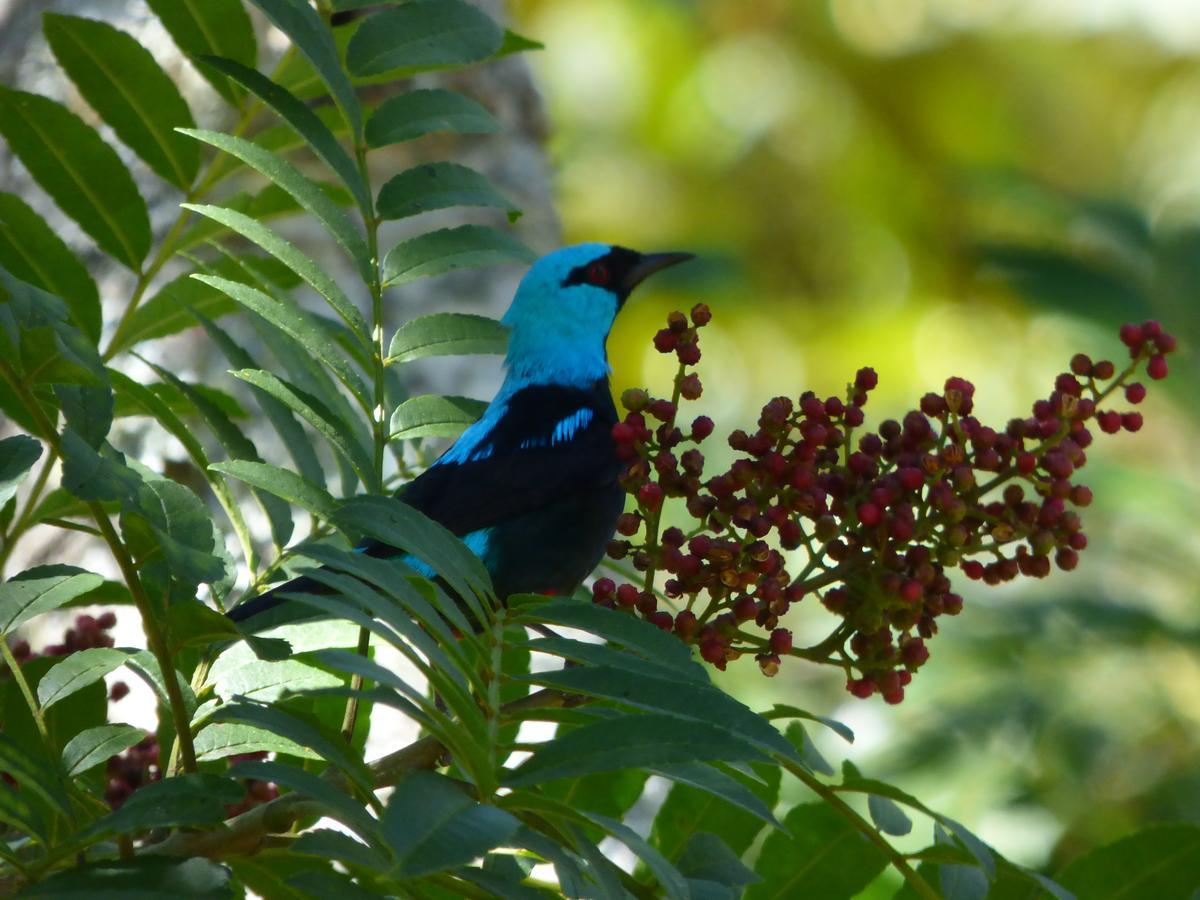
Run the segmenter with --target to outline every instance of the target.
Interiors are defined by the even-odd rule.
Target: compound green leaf
[[[73,566],[56,564],[32,568],[18,574],[0,586],[0,635],[8,634],[33,617],[60,607],[77,597],[95,589],[104,582],[101,576]]]
[[[20,485],[42,454],[42,445],[35,439],[27,435],[14,435],[0,440],[0,506],[8,502],[16,493]]]
[[[405,400],[393,413],[390,424],[390,440],[405,440],[427,437],[456,437],[481,416],[488,403],[470,398],[454,396],[424,395]]]
[[[129,656],[127,652],[113,648],[95,647],[71,653],[55,664],[39,682],[37,692],[38,700],[44,710],[74,693],[101,679],[107,674],[124,664]]]
[[[73,776],[79,775],[102,763],[138,743],[147,736],[145,731],[130,725],[121,723],[115,723],[88,728],[76,735],[67,743],[62,752],[62,761],[68,775]]]
[[[425,357],[467,354],[501,354],[507,351],[509,328],[496,320],[488,317],[461,313],[436,313],[408,321],[399,327],[391,339],[386,362],[390,364],[405,363]]]

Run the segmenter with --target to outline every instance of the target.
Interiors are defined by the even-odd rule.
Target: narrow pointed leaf
[[[78,651],[70,654],[54,665],[40,680],[37,691],[38,700],[44,710],[74,693],[101,679],[107,674],[124,664],[129,655],[126,651],[111,648],[97,647]]]
[[[377,14],[367,19],[353,36],[347,48],[347,63],[352,73],[358,76],[376,75],[397,68],[413,69],[462,65],[488,58],[499,49],[503,40],[503,31],[492,19],[475,7],[461,0],[419,0]]]
[[[667,897],[682,900],[689,900],[691,893],[682,875],[658,850],[653,847],[631,828],[620,821],[596,814],[583,813],[590,819],[602,827],[615,838],[623,843],[642,860],[654,875],[660,887]]]
[[[504,263],[531,263],[536,257],[531,250],[509,235],[484,226],[466,225],[427,233],[400,243],[391,249],[383,261],[384,284],[401,284],[459,269]]]
[[[364,839],[371,840],[378,832],[377,822],[367,813],[362,805],[330,782],[296,767],[278,762],[260,761],[247,761],[239,763],[230,770],[231,777],[254,779],[270,782],[308,796],[327,807],[333,816],[356,831]]]
[[[104,582],[101,576],[72,566],[62,565],[48,565],[33,568],[20,573],[0,586],[0,635],[8,634],[36,615],[56,609],[73,599],[97,588]]]
[[[1190,823],[1152,826],[1108,845],[1088,852],[1072,861],[1055,879],[1065,888],[1085,900],[1114,900],[1138,897],[1160,900],[1189,900],[1200,887],[1200,828]]]
[[[286,35],[310,63],[343,113],[353,132],[358,135],[362,129],[362,114],[357,96],[342,66],[332,34],[320,17],[304,0],[251,0],[270,21]]]
[[[385,838],[392,851],[400,877],[411,877],[443,870],[469,862],[504,842],[519,828],[520,822],[508,812],[476,802],[447,778],[430,772],[415,771],[400,782],[390,798],[380,824]]]
[[[263,728],[278,736],[286,738],[319,754],[321,758],[340,769],[366,793],[372,790],[371,774],[361,759],[356,758],[339,736],[326,734],[318,723],[295,712],[256,704],[235,702],[220,707],[213,715],[212,722],[232,722]]]
[[[366,126],[366,140],[371,147],[379,147],[414,139],[431,133],[446,132],[469,134],[495,133],[501,131],[501,124],[478,102],[461,94],[441,89],[428,89],[404,92],[386,100],[373,112]]]
[[[301,426],[286,406],[268,394],[258,392],[257,397],[259,406],[270,421],[295,462],[300,474],[320,490],[325,491],[324,470]],[[260,368],[254,359],[222,329],[203,315],[196,315],[212,341],[234,368],[245,369]]]
[[[20,485],[42,454],[42,445],[35,439],[27,435],[14,435],[0,440],[0,506],[8,502],[16,493]]]
[[[185,774],[146,784],[133,793],[120,808],[94,823],[88,830],[89,834],[118,834],[174,826],[200,827],[217,825],[225,819],[225,805],[238,802],[244,795],[244,788],[232,778],[210,774]]]
[[[747,900],[783,900],[796,897],[820,897],[829,900],[848,900],[868,885],[887,866],[888,858],[879,847],[869,841],[832,807],[822,803],[797,805],[784,820],[785,831],[773,831],[768,835],[755,869],[763,881],[750,886],[746,894]]]
[[[36,898],[44,897],[59,900],[99,900],[103,898],[136,898],[140,900],[178,900],[185,897],[191,900],[227,900],[232,894],[229,887],[230,871],[217,862],[199,857],[180,861],[160,857],[146,856],[133,859],[90,864],[67,869],[29,886],[22,892],[22,896]]]
[[[299,474],[264,463],[246,460],[232,460],[211,464],[210,469],[229,475],[255,487],[270,493],[306,510],[319,518],[330,518],[336,507],[336,501],[323,489],[312,483]]]
[[[198,761],[209,761],[247,754],[266,752],[316,760],[321,758],[319,754],[268,729],[236,723],[218,723],[206,724],[195,737],[194,747]]]
[[[321,434],[349,461],[364,484],[370,484],[371,462],[363,447],[350,437],[334,415],[320,400],[270,373],[260,370],[238,370],[234,375],[279,400],[306,421]]]
[[[151,233],[147,208],[129,172],[112,148],[89,126],[62,105],[39,95],[0,88],[0,132],[37,182],[73,220],[107,253],[136,272],[150,247]]]
[[[504,782],[514,787],[539,783],[544,780],[626,768],[663,766],[702,760],[763,760],[765,756],[749,744],[725,730],[705,723],[668,715],[647,714],[612,717],[580,727],[538,747],[533,756],[522,764]]]
[[[362,315],[332,278],[293,245],[253,218],[235,210],[207,205],[180,204],[185,208],[221,223],[254,243],[289,267],[323,297],[364,344],[368,344],[370,330]]]
[[[234,60],[248,66],[256,65],[257,47],[252,24],[240,0],[146,0],[149,6],[161,21],[179,49],[189,56],[198,70],[226,100],[234,104],[238,99],[237,93],[229,81],[200,59],[206,55],[215,55]]]
[[[47,13],[43,18],[43,31],[56,59],[88,103],[113,130],[119,139],[134,151],[157,175],[186,191],[194,180],[200,165],[199,147],[176,133],[174,129],[194,127],[191,112],[176,86],[141,43],[128,34],[104,22],[85,18]]]
[[[253,287],[217,276],[205,275],[193,275],[195,279],[224,293],[246,308],[265,319],[298,342],[308,352],[325,364],[358,399],[365,409],[371,409],[371,402],[362,379],[313,318],[297,306],[278,301]]]
[[[406,440],[425,437],[456,437],[481,416],[488,404],[471,398],[452,396],[424,395],[406,400],[393,413],[390,424],[390,440]]]
[[[65,746],[62,753],[62,761],[68,775],[75,776],[85,772],[138,743],[147,736],[145,731],[127,724],[116,723],[97,726],[86,729],[75,736]]]
[[[67,306],[72,320],[94,344],[98,341],[101,329],[101,315],[99,294],[95,283],[85,267],[51,227],[19,197],[13,194],[0,192],[0,263],[18,278],[61,298]]]
[[[215,57],[205,57],[206,63],[229,77],[261,100],[283,119],[337,175],[354,196],[360,208],[365,212],[370,209],[369,196],[361,174],[352,158],[330,129],[311,108],[285,88],[263,75],[253,68],[231,60]]]
[[[912,822],[904,812],[892,800],[872,793],[868,798],[868,807],[871,818],[880,831],[891,835],[902,836],[908,834],[912,829]]]
[[[359,266],[361,272],[369,274],[371,263],[370,254],[363,236],[338,205],[314,182],[285,160],[247,140],[218,132],[199,129],[179,129],[180,133],[204,142],[234,156],[253,168],[282,188],[318,220]]]
[[[497,320],[488,317],[461,313],[435,313],[411,320],[400,326],[391,339],[386,362],[390,364],[405,363],[426,357],[465,354],[504,354],[508,347],[509,329]]]
[[[491,207],[505,210],[511,223],[520,217],[520,211],[513,203],[498,192],[484,175],[465,166],[448,162],[424,163],[392,177],[381,189],[378,198],[378,215],[384,219],[400,219],[430,211],[458,206]]]

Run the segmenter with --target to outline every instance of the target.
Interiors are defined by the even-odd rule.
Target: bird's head
[[[525,381],[588,384],[608,374],[605,342],[617,314],[634,288],[651,274],[693,257],[686,253],[664,253],[642,254],[623,247],[597,243],[586,243],[563,248],[538,259],[522,279],[503,322],[511,328],[507,365],[511,374]]]

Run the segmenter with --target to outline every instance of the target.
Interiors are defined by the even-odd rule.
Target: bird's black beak
[[[693,254],[682,252],[669,252],[666,253],[642,254],[636,263],[627,270],[622,285],[622,295],[626,296],[639,284],[651,275],[661,270],[694,258]]]

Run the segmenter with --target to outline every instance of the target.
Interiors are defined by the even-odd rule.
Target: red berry
[[[1093,365],[1093,377],[1099,380],[1106,380],[1113,377],[1115,373],[1115,367],[1112,361],[1106,360],[1102,360]]]
[[[1126,400],[1132,404],[1138,404],[1142,402],[1146,395],[1146,387],[1140,383],[1132,383],[1125,388],[1125,394]]]
[[[613,594],[616,588],[615,584],[612,579],[605,577],[596,580],[592,587],[593,599],[600,600],[609,597]]]
[[[1168,365],[1164,356],[1160,354],[1151,357],[1147,365],[1147,373],[1151,379],[1160,380],[1166,378],[1168,373]]]
[[[874,504],[869,502],[860,505],[856,512],[859,521],[864,525],[871,527],[878,525],[881,520],[882,516],[881,510]]]
[[[689,641],[694,637],[698,629],[698,621],[696,616],[691,610],[684,610],[676,615],[674,622],[674,627],[676,632],[682,640]]]
[[[1090,375],[1092,370],[1092,361],[1086,354],[1078,353],[1071,358],[1070,365],[1071,371],[1076,375],[1083,377]]]
[[[130,688],[124,681],[117,681],[112,686],[109,693],[109,700],[113,702],[118,702],[130,693]]]
[[[869,391],[875,388],[878,383],[878,376],[875,370],[870,367],[865,367],[858,370],[855,380],[855,387],[862,391]]]
[[[751,597],[747,596],[743,596],[735,602],[733,609],[733,615],[737,620],[742,622],[751,620],[756,618],[758,613],[758,607],[756,601]]]
[[[623,606],[628,607],[632,607],[636,605],[640,594],[639,590],[632,584],[624,583],[619,586],[616,590],[617,601]]]
[[[662,329],[655,334],[653,341],[655,348],[661,353],[670,353],[676,348],[678,341],[677,335],[669,329]]]
[[[674,624],[673,618],[669,612],[664,610],[660,610],[653,613],[647,617],[647,621],[664,631],[671,631]]]
[[[1109,434],[1117,433],[1121,428],[1122,418],[1119,413],[1110,410],[1099,413],[1097,417],[1097,421],[1102,431]]]
[[[636,428],[625,422],[618,422],[612,428],[612,436],[614,441],[619,444],[626,444],[634,442],[637,436]]]
[[[778,628],[772,631],[769,641],[769,646],[773,653],[780,654],[787,654],[792,650],[793,644],[793,637],[791,631],[783,628]]]
[[[111,611],[106,611],[99,616],[96,621],[100,629],[105,630],[109,630],[115,626],[117,619],[115,613]]]
[[[1125,345],[1131,348],[1138,346],[1144,341],[1142,329],[1135,324],[1130,323],[1121,326],[1119,333],[1120,339]]]
[[[726,654],[726,648],[719,640],[706,640],[700,646],[700,654],[703,659],[711,664],[720,665],[724,663]]]
[[[1177,345],[1176,338],[1172,335],[1165,332],[1156,336],[1154,340],[1156,348],[1162,353],[1168,353],[1174,351]]]
[[[698,327],[702,327],[711,321],[712,315],[708,306],[703,303],[698,303],[691,309],[691,318],[693,323]]]
[[[1128,412],[1120,416],[1121,425],[1124,429],[1130,432],[1135,432],[1141,429],[1143,422],[1143,418],[1140,412]]]
[[[866,678],[852,679],[847,682],[847,689],[852,695],[861,699],[867,699],[875,692],[875,686],[874,682]]]
[[[676,354],[679,362],[684,365],[696,365],[701,360],[701,352],[698,344],[693,343],[677,347]]]
[[[651,482],[643,485],[637,490],[637,497],[640,504],[651,510],[656,510],[661,506],[663,499],[663,490],[661,486],[656,483]]]

